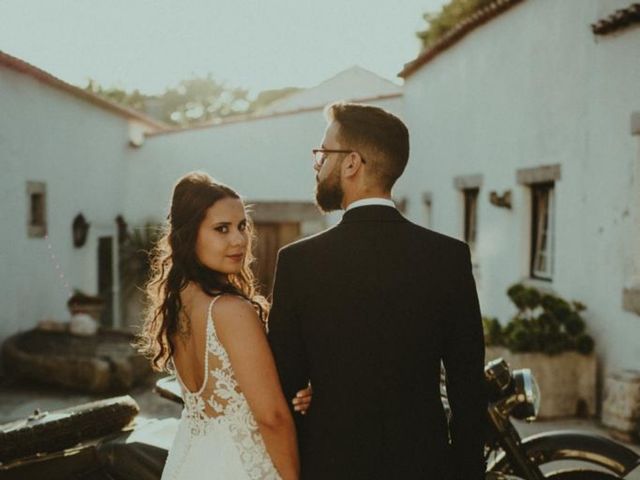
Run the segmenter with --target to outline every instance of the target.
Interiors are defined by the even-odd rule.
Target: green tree
[[[176,87],[169,88],[162,96],[163,116],[162,120],[166,122],[186,126],[196,124],[208,123],[218,119],[247,112],[250,104],[247,98],[248,91],[240,88],[230,88],[216,81],[209,75],[204,78],[194,78],[181,81]]]
[[[85,90],[105,98],[128,108],[132,108],[167,124],[185,127],[210,123],[235,115],[259,113],[260,110],[272,102],[299,90],[293,87],[271,90],[260,92],[254,100],[250,100],[246,89],[228,86],[215,80],[210,74],[205,77],[196,77],[180,81],[178,85],[167,88],[162,94],[153,96],[143,94],[137,90],[130,92],[117,87],[106,88],[102,86],[95,80],[90,80]]]
[[[145,107],[145,102],[148,97],[138,91],[137,89],[132,92],[127,92],[127,91],[117,87],[105,88],[96,81],[90,78],[88,84],[84,90],[103,97],[111,101],[126,107],[140,111],[144,111]]]
[[[443,6],[440,12],[436,13],[426,13],[422,16],[428,25],[426,29],[417,33],[418,38],[422,41],[422,46],[424,50],[430,47],[443,37],[460,22],[478,10],[494,2],[496,0],[451,0]]]

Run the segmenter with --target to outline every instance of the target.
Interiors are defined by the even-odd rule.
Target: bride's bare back
[[[173,366],[177,371],[184,386],[187,390],[194,393],[199,391],[204,384],[208,369],[205,364],[206,350],[206,339],[208,310],[213,298],[203,292],[197,287],[190,285],[181,294],[182,307],[179,313],[179,321],[177,330],[172,339],[174,349],[172,357]],[[210,363],[216,359],[209,358]]]
[[[266,450],[262,437],[270,434],[263,428],[271,421],[273,411],[282,411],[288,414],[262,324],[251,304],[234,295],[224,295],[213,298],[194,288],[184,290],[182,326],[174,338],[173,364],[183,391],[185,406],[183,421],[186,426],[176,437],[176,444],[188,445],[209,444],[217,450],[216,454],[206,448],[173,448],[162,478],[196,478],[214,468],[226,478],[280,479]]]

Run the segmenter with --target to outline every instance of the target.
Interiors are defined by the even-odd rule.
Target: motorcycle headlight
[[[530,369],[513,370],[513,378],[515,385],[515,395],[517,404],[510,413],[516,418],[531,421],[535,419],[539,413],[540,401],[540,394],[539,387],[535,378],[532,374]]]

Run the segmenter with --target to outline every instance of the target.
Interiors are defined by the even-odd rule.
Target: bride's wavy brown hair
[[[265,322],[269,304],[258,292],[254,275],[250,267],[254,259],[252,249],[253,226],[247,217],[248,245],[240,272],[236,274],[222,274],[203,265],[196,256],[195,247],[199,229],[208,209],[218,201],[227,198],[240,199],[239,195],[229,187],[217,182],[208,175],[201,172],[191,172],[180,179],[174,187],[168,220],[164,233],[151,251],[151,274],[145,288],[147,303],[143,325],[136,344],[138,350],[150,359],[155,370],[162,371],[168,369],[168,362],[174,351],[172,339],[178,330],[178,318],[182,305],[180,293],[190,282],[194,282],[208,295],[215,296],[227,293],[245,298],[255,306],[262,321]]]

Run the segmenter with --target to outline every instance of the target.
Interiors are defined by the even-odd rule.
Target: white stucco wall
[[[629,340],[640,338],[640,317],[622,310],[622,289],[639,270],[638,232],[634,225],[640,222],[638,198],[638,138],[630,135],[630,114],[640,109],[640,65],[637,54],[640,49],[640,28],[635,27],[611,36],[594,38],[590,24],[630,2],[590,0],[541,0],[524,2],[477,29],[408,78],[405,85],[405,114],[413,137],[411,162],[397,190],[409,196],[409,215],[419,222],[424,216],[421,192],[432,192],[432,228],[462,238],[462,196],[452,185],[456,175],[483,174],[478,205],[478,236],[475,257],[482,313],[506,320],[515,312],[504,292],[512,284],[528,277],[530,190],[516,182],[516,169],[552,164],[561,164],[561,179],[556,182],[555,274],[550,287],[560,295],[587,303],[586,319],[606,368],[640,367],[640,342]],[[487,199],[491,190],[513,192],[513,208],[509,210],[492,206]]]
[[[0,148],[0,272],[0,341],[18,331],[31,328],[42,318],[68,318],[66,304],[68,292],[59,274],[63,271],[70,288],[76,287],[94,295],[97,290],[97,256],[98,234],[109,235],[115,232],[114,217],[123,210],[122,191],[125,153],[128,148],[128,127],[127,120],[13,70],[0,66]],[[46,182],[48,238],[28,238],[27,231],[29,202],[26,191],[26,181]],[[85,246],[79,249],[73,247],[71,233],[72,220],[81,211],[90,224],[89,236]]]

